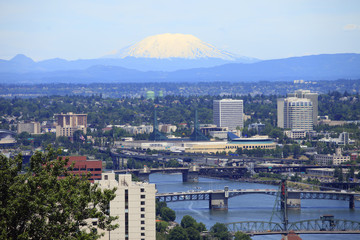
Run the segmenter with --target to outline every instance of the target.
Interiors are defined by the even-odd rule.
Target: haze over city
[[[133,44],[149,36],[166,33],[190,34],[223,50],[240,55],[264,60],[317,54],[346,53],[360,53],[360,2],[355,0],[344,1],[332,0],[313,1],[309,0],[297,1],[212,1],[71,1],[16,1],[0,1],[0,59],[9,59],[20,53],[28,56],[38,61],[53,58],[63,58],[68,60],[98,58]]]

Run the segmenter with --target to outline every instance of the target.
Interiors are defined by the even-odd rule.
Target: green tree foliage
[[[161,202],[157,200],[156,201],[156,214],[157,216],[160,215],[161,211],[162,208],[167,207],[167,206],[166,202]]]
[[[175,226],[171,231],[168,237],[168,240],[189,240],[189,239],[185,230],[185,229],[179,226]]]
[[[160,215],[163,220],[168,222],[170,221],[174,221],[176,219],[176,215],[175,211],[167,207],[163,207],[160,212]]]
[[[242,232],[238,231],[237,231],[234,236],[234,240],[251,240],[251,237],[248,235]]]
[[[189,215],[186,215],[182,218],[181,223],[181,227],[185,228],[192,227],[196,227],[197,224],[195,219]]]
[[[190,240],[199,240],[201,239],[200,232],[196,229],[193,227],[187,227],[189,228],[185,228],[185,230],[189,239]]]
[[[221,223],[216,223],[211,227],[210,231],[212,235],[220,240],[227,240],[231,239],[231,234],[229,233],[227,228],[225,224]]]
[[[183,227],[185,229],[190,240],[200,240],[200,231],[204,231],[205,224],[204,226],[203,223],[197,223],[195,219],[192,217],[188,215],[186,215],[182,218],[181,223],[181,227]]]
[[[161,221],[160,222],[156,222],[156,230],[157,232],[161,232],[161,233],[165,232],[169,224],[167,223],[169,222]]]
[[[37,151],[31,159],[29,169],[24,173],[20,173],[22,166],[22,159],[20,155],[12,159],[0,155],[0,235],[0,239],[97,239],[99,235],[89,219],[97,218],[99,228],[109,231],[114,229],[118,226],[110,224],[115,218],[107,215],[108,207],[110,202],[115,196],[115,189],[107,190],[100,190],[97,185],[93,185],[87,180],[87,176],[80,177],[70,174],[66,166],[68,160],[62,159],[57,159],[57,152],[48,147],[46,155]]]

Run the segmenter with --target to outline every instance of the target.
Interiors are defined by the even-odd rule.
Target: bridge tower
[[[209,139],[199,130],[198,123],[198,113],[196,109],[195,112],[195,117],[194,126],[194,130],[190,137],[191,140],[194,141],[209,141]]]
[[[287,187],[286,180],[284,177],[281,181],[281,183],[280,188],[277,194],[274,207],[270,221],[271,223],[274,216],[278,217],[281,221],[283,229],[286,233],[288,230],[288,212],[287,214],[288,206],[288,192]]]
[[[165,136],[161,133],[160,132],[158,128],[157,118],[156,109],[154,111],[154,116],[153,131],[150,136],[149,139],[150,140],[156,141],[160,141],[167,140],[167,137]]]

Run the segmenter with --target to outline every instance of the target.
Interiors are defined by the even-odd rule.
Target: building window
[[[145,201],[141,201],[141,205],[145,205]]]
[[[141,218],[145,218],[145,214],[141,214]]]
[[[108,175],[104,175],[104,179],[107,180],[108,180]]]
[[[145,211],[145,208],[141,208],[141,211]]]
[[[145,221],[143,220],[142,219],[141,224],[145,224]]]
[[[145,233],[141,233],[141,236],[145,236]]]
[[[141,230],[145,230],[145,227],[141,227]]]
[[[143,188],[141,188],[141,192],[144,192],[146,190]]]
[[[141,195],[141,198],[144,199],[145,197],[145,195]]]

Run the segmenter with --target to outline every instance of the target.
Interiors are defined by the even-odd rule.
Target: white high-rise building
[[[213,118],[214,122],[217,126],[218,127],[228,127],[229,131],[234,130],[238,127],[242,129],[244,124],[243,121],[243,100],[224,99],[222,100],[214,100],[213,103]]]
[[[309,131],[313,130],[313,102],[309,99],[305,98],[287,97],[289,98],[281,99],[283,98],[277,100],[278,127],[282,128],[286,128],[294,130],[304,130]]]
[[[313,124],[316,125],[317,125],[318,109],[318,95],[319,94],[310,92],[310,90],[303,90],[299,89],[301,90],[297,90],[293,93],[288,93],[287,96],[288,97],[304,98],[309,99],[311,100],[313,107]]]
[[[140,182],[133,182],[130,174],[119,174],[119,181],[115,180],[115,173],[102,173],[102,180],[94,181],[102,188],[112,188],[116,187],[117,189],[115,193],[116,195],[115,199],[110,202],[110,215],[119,217],[113,224],[119,224],[119,228],[109,232],[104,231],[104,236],[100,239],[105,240],[109,239],[138,240],[156,240],[156,224],[155,195],[156,191],[155,184],[144,183]]]

